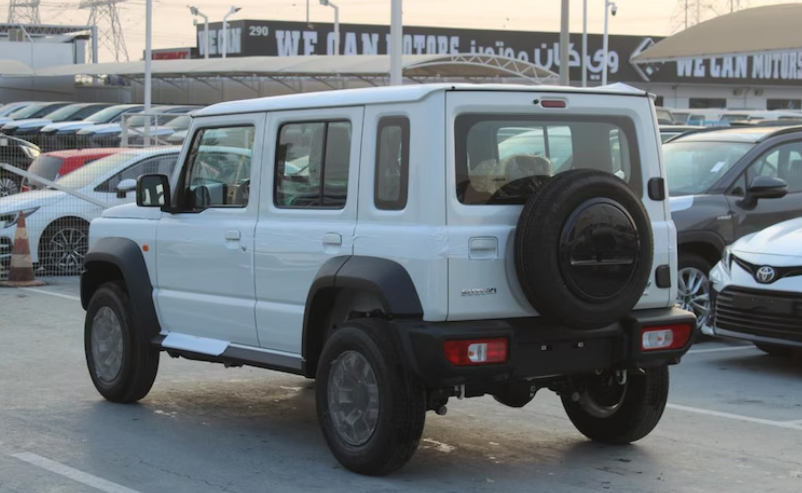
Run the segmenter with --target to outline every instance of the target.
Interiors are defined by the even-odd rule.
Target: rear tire
[[[86,312],[84,345],[87,365],[91,379],[97,390],[106,400],[118,403],[130,403],[138,401],[145,397],[151,389],[158,371],[160,352],[133,322],[131,302],[123,281],[114,281],[103,284],[93,295]]]
[[[776,345],[760,343],[753,343],[757,348],[771,356],[778,357],[786,357],[791,356],[792,352],[790,348]]]
[[[403,467],[412,457],[417,449],[424,427],[426,408],[425,388],[405,367],[391,337],[391,332],[386,322],[376,319],[364,319],[343,324],[327,341],[321,355],[316,376],[316,404],[319,422],[326,441],[335,458],[346,468],[356,473],[368,475],[385,475]]]
[[[607,402],[604,398],[594,397],[601,389],[597,387],[590,388],[582,394],[578,402],[573,400],[570,395],[562,397],[562,401],[569,418],[580,433],[594,441],[610,444],[626,444],[642,439],[654,429],[662,417],[667,402],[669,386],[669,371],[667,365],[645,369],[645,374],[630,374],[624,387],[623,394],[618,401],[614,398]],[[619,386],[614,380],[612,386]]]

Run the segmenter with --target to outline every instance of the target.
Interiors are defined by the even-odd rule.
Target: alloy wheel
[[[114,380],[119,373],[122,366],[123,356],[123,335],[120,321],[115,312],[108,305],[99,309],[92,321],[92,354],[96,376],[101,380],[108,383]]]
[[[677,302],[683,309],[693,312],[697,318],[697,328],[703,326],[707,321],[710,310],[710,289],[709,280],[706,274],[700,270],[694,267],[687,267],[679,270],[678,277],[678,295]]]
[[[51,238],[49,242],[49,255],[52,261],[52,266],[63,272],[74,272],[82,268],[84,257],[88,249],[86,233],[79,228],[69,227],[64,227],[57,231]]]
[[[19,193],[19,189],[16,183],[13,179],[7,178],[2,178],[0,181],[0,197],[4,197],[12,195]]]
[[[329,374],[328,391],[328,408],[333,427],[340,439],[352,446],[359,446],[368,442],[377,427],[379,415],[379,392],[375,373],[366,358],[356,351],[344,351],[332,364],[332,368]]]

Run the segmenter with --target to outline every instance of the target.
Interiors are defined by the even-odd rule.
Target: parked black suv
[[[700,328],[705,322],[710,305],[708,273],[720,258],[724,247],[743,236],[788,219],[802,216],[802,126],[746,126],[695,132],[674,138],[662,144],[673,219],[678,232],[679,265],[678,302],[682,307],[695,312]]]

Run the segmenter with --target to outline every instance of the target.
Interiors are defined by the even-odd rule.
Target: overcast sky
[[[560,0],[404,0],[404,24],[410,25],[532,31],[560,31]],[[609,33],[616,34],[667,35],[679,29],[684,21],[683,7],[686,0],[615,0],[619,10],[616,16],[610,18]],[[186,5],[195,5],[209,17],[210,22],[220,21],[232,4],[209,0],[198,0],[193,4],[191,0],[154,0],[153,48],[196,46],[193,19]],[[306,0],[235,0],[242,10],[228,19],[289,20],[302,21],[306,19]],[[390,24],[390,0],[331,0],[340,7],[340,23]],[[130,0],[120,5],[120,15],[130,60],[141,59],[145,40],[145,0]],[[41,15],[43,23],[86,24],[89,11],[76,9],[79,1],[61,2],[57,0],[42,0]],[[604,0],[588,0],[588,32],[603,33]],[[688,0],[692,4],[699,1],[712,8],[701,8],[701,16],[706,19],[729,10],[730,0]],[[314,22],[333,22],[333,8],[320,6],[319,0],[310,0],[310,19]],[[581,32],[583,0],[571,0],[570,23],[572,32]],[[743,6],[757,6],[790,2],[779,0],[740,0]],[[113,61],[109,53],[101,50],[101,61]],[[9,3],[0,3],[5,13]]]

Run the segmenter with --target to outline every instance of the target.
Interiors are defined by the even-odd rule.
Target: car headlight
[[[0,213],[0,223],[3,229],[11,227],[17,224],[19,217],[20,212],[23,213],[26,218],[32,214],[40,208],[38,207],[34,207],[28,209],[15,211],[4,213]]]
[[[39,157],[40,153],[39,151],[32,147],[26,146],[22,145],[24,146],[20,146],[20,147],[22,151],[28,158],[33,159]]]

